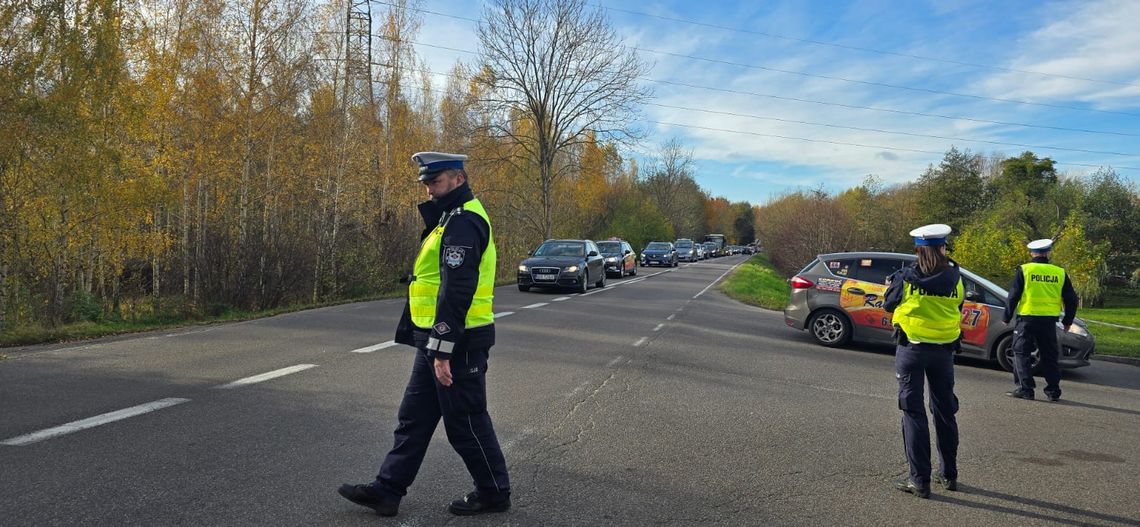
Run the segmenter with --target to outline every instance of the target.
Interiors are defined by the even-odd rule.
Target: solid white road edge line
[[[163,399],[111,412],[80,420],[9,439],[2,442],[0,444],[10,446],[21,446],[56,437],[150,412],[190,401],[184,398],[166,398]]]
[[[392,340],[390,340],[385,342],[362,348],[351,350],[351,353],[368,353],[382,349],[394,346],[397,344]]]
[[[721,275],[698,293],[691,298],[695,299],[699,297],[710,288],[722,279],[728,274],[742,264],[748,260],[745,260],[733,266],[727,270]]]
[[[237,380],[227,384],[218,386],[219,389],[228,389],[235,388],[262,382],[301,371],[316,367],[316,364],[301,364]]]

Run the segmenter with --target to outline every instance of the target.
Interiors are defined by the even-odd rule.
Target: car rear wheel
[[[530,290],[530,286],[519,284],[518,287],[519,291],[523,292],[527,292]]]
[[[999,343],[996,350],[996,355],[999,363],[1005,371],[1014,372],[1015,357],[1012,349],[1013,335],[1006,335]],[[1032,375],[1037,375],[1041,374],[1041,363],[1039,351],[1035,349],[1031,354],[1030,359],[1030,370]]]
[[[809,320],[808,328],[813,338],[819,343],[828,347],[834,347],[842,345],[848,341],[852,332],[851,324],[843,314],[831,309],[823,309],[814,313]]]

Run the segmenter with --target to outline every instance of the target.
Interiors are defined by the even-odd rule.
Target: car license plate
[[[533,276],[535,280],[555,280],[558,276],[554,274],[537,274]]]

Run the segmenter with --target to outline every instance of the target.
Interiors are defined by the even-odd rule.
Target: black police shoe
[[[951,491],[957,491],[958,489],[957,482],[956,478],[950,478],[937,474],[933,475],[933,481],[938,484],[945,489]]]
[[[921,487],[908,479],[896,480],[894,485],[897,490],[910,493],[919,498],[926,499],[930,498],[930,490],[929,486]]]
[[[381,491],[366,484],[343,484],[338,490],[339,494],[346,499],[354,503],[362,506],[372,508],[379,516],[394,516],[398,513],[399,501],[386,496]]]
[[[453,514],[461,516],[466,516],[490,513],[505,512],[510,508],[511,504],[509,494],[504,497],[497,499],[493,499],[487,496],[481,495],[477,490],[466,495],[464,498],[455,500],[449,505],[448,510]]]
[[[1034,400],[1034,394],[1032,390],[1022,388],[1018,388],[1008,392],[1005,394],[1010,397],[1029,400]]]
[[[1046,394],[1048,401],[1052,402],[1056,402],[1060,400],[1060,394],[1052,393],[1048,393]]]

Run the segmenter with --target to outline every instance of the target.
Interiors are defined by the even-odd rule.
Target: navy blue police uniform
[[[1014,357],[1014,380],[1016,388],[1006,394],[1014,397],[1032,399],[1035,385],[1031,369],[1031,356],[1034,349],[1038,350],[1042,374],[1046,382],[1044,392],[1050,400],[1058,400],[1061,395],[1060,383],[1059,350],[1056,325],[1058,317],[1017,314],[1017,310],[1025,288],[1025,281],[1021,266],[1017,267],[1008,293],[1007,304],[1003,317],[1004,322],[1008,324],[1016,315],[1016,320],[1012,345]],[[1061,323],[1066,327],[1072,324],[1079,304],[1079,298],[1067,274],[1065,274],[1061,291],[1061,298],[1064,308]],[[1034,254],[1031,262],[1045,264],[1050,263],[1047,254]]]
[[[895,360],[896,378],[898,382],[898,406],[902,413],[901,424],[906,455],[910,469],[908,480],[896,482],[896,487],[924,498],[928,497],[932,473],[929,422],[924,406],[924,381],[930,386],[930,408],[934,420],[940,464],[940,469],[934,479],[950,490],[956,490],[959,435],[956,417],[960,402],[954,393],[954,355],[960,348],[960,341],[945,343],[929,343],[915,342],[896,324],[895,328],[896,348]],[[931,276],[924,276],[916,263],[899,270],[889,278],[889,285],[884,295],[884,309],[893,314],[904,300],[907,288],[915,295],[959,298],[960,267],[951,260],[947,268]]]
[[[374,508],[382,516],[396,515],[399,502],[416,477],[438,423],[442,419],[449,443],[462,459],[474,482],[475,492],[453,502],[449,510],[456,514],[476,514],[482,512],[500,512],[509,508],[510,484],[506,463],[487,408],[486,385],[489,351],[496,341],[494,323],[465,329],[465,321],[479,282],[480,263],[491,239],[490,225],[477,214],[462,210],[462,205],[475,197],[466,182],[441,198],[420,203],[418,208],[424,222],[421,243],[438,226],[443,226],[439,266],[440,280],[434,325],[428,330],[415,326],[411,314],[410,303],[406,303],[396,331],[395,342],[416,347],[413,368],[398,411],[398,425],[394,432],[394,445],[385,458],[374,482],[363,485],[343,485],[340,490],[341,495],[358,504]],[[434,359],[450,361],[453,385],[444,387],[437,379],[433,367]],[[416,280],[410,274],[403,281]]]

